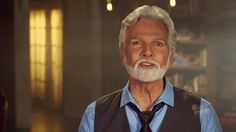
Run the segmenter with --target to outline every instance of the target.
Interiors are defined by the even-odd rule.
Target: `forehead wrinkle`
[[[141,19],[135,23],[131,24],[132,25],[127,26],[127,31],[128,29],[141,24],[144,22],[145,22],[149,23],[145,25],[149,26],[151,25],[155,26],[156,25],[157,27],[157,24],[159,28],[163,29],[163,31],[166,31],[164,32],[169,33],[168,29],[166,25],[166,23],[165,25],[162,21],[155,19],[143,18]],[[143,29],[145,29],[144,27]]]
[[[168,39],[168,31],[165,26],[165,25],[160,22],[155,20],[151,21],[147,21],[146,19],[144,20],[143,21],[143,22],[141,20],[137,23],[129,26],[126,31],[127,38],[129,37],[147,35],[151,35],[162,38],[163,36],[163,38],[167,37]],[[156,26],[158,28],[155,30],[149,30]],[[146,23],[143,23],[144,22],[146,21]]]

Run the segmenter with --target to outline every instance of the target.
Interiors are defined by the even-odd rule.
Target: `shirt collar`
[[[169,81],[168,79],[164,78],[165,79],[164,83],[165,81],[165,86],[164,90],[159,98],[154,104],[156,104],[160,102],[164,102],[164,103],[169,105],[173,107],[174,105],[174,95],[173,86]],[[121,101],[120,106],[121,107],[125,105],[130,102],[131,102],[137,105],[138,106],[135,100],[131,94],[129,90],[129,80],[124,87],[122,91]]]

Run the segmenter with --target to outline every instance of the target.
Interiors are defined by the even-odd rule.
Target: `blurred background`
[[[204,97],[212,103],[215,108],[223,126],[225,132],[236,132],[236,126],[236,56],[235,50],[236,46],[236,0],[2,0],[0,6],[0,62],[1,112],[0,131],[13,132],[73,132],[77,131],[81,117],[87,105],[92,102],[98,97],[123,87],[127,80],[127,76],[125,71],[121,64],[118,49],[118,38],[121,20],[130,12],[137,7],[144,4],[157,5],[165,9],[173,19],[178,33],[177,41],[178,45],[174,62],[166,76],[177,86],[192,92],[198,96]]]

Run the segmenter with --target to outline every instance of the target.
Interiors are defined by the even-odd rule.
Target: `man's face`
[[[172,57],[171,55],[171,51],[169,50],[168,41],[168,33],[167,29],[164,24],[157,20],[154,20],[145,18],[141,18],[137,23],[128,27],[126,31],[126,38],[125,43],[122,48],[121,46],[120,52],[123,64],[126,68],[131,77],[140,80],[140,81],[149,82],[161,79],[167,70],[169,65],[170,58]],[[140,76],[141,77],[136,77],[136,76]]]

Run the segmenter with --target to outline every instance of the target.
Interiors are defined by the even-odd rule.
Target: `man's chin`
[[[133,78],[134,80],[144,83],[152,83],[157,81],[162,80],[162,78],[158,79],[137,79]]]
[[[152,77],[131,77],[134,79],[138,81],[146,83],[150,83],[161,80],[162,79],[164,78],[160,76],[161,77],[154,77],[156,78]]]

